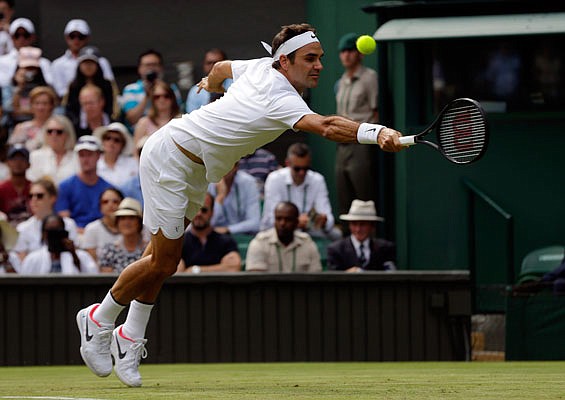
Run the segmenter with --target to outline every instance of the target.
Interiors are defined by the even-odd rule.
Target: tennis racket
[[[400,137],[400,144],[411,145],[420,143],[425,144],[437,150],[450,161],[457,164],[468,164],[479,160],[484,154],[487,148],[489,135],[485,113],[477,101],[467,98],[460,98],[452,101],[441,111],[431,125],[417,135]],[[437,143],[423,139],[435,129]]]

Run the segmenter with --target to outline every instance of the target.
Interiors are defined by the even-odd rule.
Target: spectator
[[[7,164],[10,171],[10,178],[0,183],[0,211],[6,214],[8,220],[14,227],[21,222],[25,221],[30,216],[28,199],[31,182],[26,177],[26,172],[29,167],[29,152],[22,144],[16,144],[8,149],[7,160]]]
[[[120,272],[131,263],[141,258],[144,251],[149,242],[143,235],[142,210],[141,204],[137,200],[130,198],[125,198],[120,204],[114,215],[119,233],[117,240],[103,246],[100,258],[100,266],[102,272]]]
[[[14,76],[18,65],[18,61],[20,54],[20,49],[32,46],[36,43],[37,37],[35,31],[35,27],[32,21],[26,18],[18,18],[10,24],[9,32],[13,43],[13,48],[7,53],[0,57],[0,87],[10,86],[10,82]],[[39,49],[38,56],[39,67],[46,82],[51,85],[53,81],[51,70],[51,62],[47,59],[41,56],[41,49]]]
[[[194,85],[190,90],[187,96],[186,103],[186,112],[189,113],[209,103],[217,98],[217,94],[202,90],[198,94],[198,86]],[[215,64],[220,61],[226,60],[227,56],[223,50],[216,48],[212,48],[205,53],[202,67],[204,76],[208,75]],[[224,89],[227,90],[233,81],[233,79],[226,79],[223,84]]]
[[[124,89],[122,95],[122,99],[123,105],[122,110],[128,123],[132,126],[135,126],[142,116],[146,115],[151,106],[151,101],[155,83],[159,80],[163,80],[163,59],[161,54],[155,50],[149,49],[138,56],[138,72],[140,79],[133,83],[127,85]],[[182,102],[178,88],[173,84],[171,86],[175,94],[176,101],[180,105]]]
[[[270,229],[274,224],[274,211],[275,205],[282,201],[293,202],[298,208],[300,213],[298,227],[312,236],[335,240],[341,237],[341,232],[334,225],[334,218],[329,199],[325,178],[320,174],[311,170],[311,153],[309,147],[303,143],[295,143],[288,148],[286,162],[286,167],[271,173],[267,178],[265,184],[265,198],[261,230]]]
[[[30,95],[32,90],[39,86],[45,86],[47,84],[39,65],[41,50],[34,47],[24,47],[19,50],[18,64],[16,69],[10,86],[5,86],[2,92],[2,100],[4,111],[8,111],[9,120],[7,125],[10,127],[21,122],[30,120],[33,118]]]
[[[44,218],[42,222],[42,238],[44,245],[26,256],[19,271],[20,274],[41,274],[58,273],[66,275],[72,275],[81,273],[90,274],[98,274],[98,266],[88,253],[80,249],[76,249],[73,241],[68,238],[68,232],[66,231],[63,218],[55,214],[51,214]]]
[[[321,260],[318,248],[308,234],[297,230],[299,222],[299,211],[295,204],[285,201],[277,204],[274,210],[275,227],[258,233],[249,245],[246,257],[246,271],[275,272],[318,272],[322,271]]]
[[[210,184],[209,189],[210,193],[215,197],[215,212],[212,218],[211,223],[217,233],[245,234],[254,234],[258,232],[260,223],[260,207],[259,192],[254,178],[245,172],[238,170],[238,163],[236,163],[232,169],[216,184]]]
[[[18,238],[18,233],[14,227],[8,222],[5,214],[0,212],[0,275],[6,273],[13,273],[17,272],[15,265],[19,265],[16,255],[11,250],[14,246]]]
[[[180,109],[175,99],[175,94],[170,85],[162,81],[156,81],[153,90],[151,106],[146,116],[141,117],[135,127],[134,134],[134,141],[136,145],[143,138],[149,136],[172,119],[179,116]]]
[[[0,125],[0,182],[4,181],[10,177],[10,172],[8,167],[6,163],[6,158],[8,147],[8,146],[4,141],[3,143],[2,134],[2,128]]]
[[[80,243],[80,248],[85,250],[97,261],[105,244],[112,243],[118,239],[119,235],[114,214],[117,210],[124,197],[121,191],[112,187],[106,189],[101,193],[98,204],[102,217],[93,221],[86,225]]]
[[[144,203],[140,180],[139,170],[135,175],[125,182],[120,188],[125,197],[130,197],[135,199],[140,202],[143,208]],[[141,155],[142,148],[148,137],[144,135],[141,140],[136,143],[136,151],[135,158],[138,162]]]
[[[94,134],[102,143],[103,153],[98,162],[98,174],[104,179],[115,187],[119,187],[138,173],[138,162],[132,155],[133,145],[133,141],[127,128],[122,123],[114,122],[113,123],[95,130]]]
[[[206,193],[203,205],[193,219],[191,224],[185,233],[183,242],[182,253],[182,257],[178,268],[178,272],[188,272],[192,273],[209,272],[236,272],[241,270],[241,258],[238,251],[237,244],[231,236],[219,233],[214,230],[210,223],[213,215],[214,201],[211,193]]]
[[[61,182],[60,186],[59,195],[54,209],[62,216],[70,217],[75,220],[79,229],[80,234],[87,224],[101,217],[101,213],[96,207],[92,207],[93,202],[100,197],[101,193],[111,185],[103,179],[97,175],[97,163],[102,150],[100,140],[93,136],[88,135],[80,138],[75,146],[74,150],[78,155],[79,165],[79,169],[78,173]]]
[[[95,129],[107,125],[111,122],[110,116],[104,111],[105,107],[105,103],[104,96],[101,89],[97,86],[93,84],[87,84],[79,91],[80,115],[79,120],[74,122],[75,129],[78,137],[85,135],[92,135]]]
[[[255,178],[262,200],[264,197],[264,185],[268,174],[280,168],[280,166],[274,155],[266,149],[260,148],[253,153],[243,158],[239,161],[239,170],[247,172]]]
[[[62,115],[52,115],[47,121],[44,126],[42,135],[44,143],[40,149],[32,151],[30,155],[30,168],[27,172],[28,179],[34,181],[42,177],[47,176],[53,180],[58,185],[65,179],[77,173],[78,171],[78,159],[73,149],[76,142],[76,136],[74,128],[72,124],[68,118]]]
[[[351,235],[329,245],[327,249],[328,255],[327,259],[328,269],[350,272],[361,272],[365,270],[395,270],[396,251],[394,243],[381,239],[373,237],[377,221],[385,220],[377,215],[374,201],[363,201],[355,199],[352,203],[348,214],[339,216],[342,220],[348,222]]]
[[[114,82],[105,79],[99,63],[100,56],[97,48],[93,46],[85,46],[80,50],[77,62],[77,69],[75,77],[69,86],[68,92],[63,99],[62,104],[65,108],[66,115],[76,124],[81,119],[81,106],[79,100],[79,94],[81,89],[88,84],[93,84],[101,89],[104,99],[104,112],[114,120],[119,118],[119,108],[117,100],[118,89]]]
[[[361,123],[377,123],[379,119],[377,106],[378,84],[376,71],[362,65],[363,55],[356,49],[356,39],[360,36],[355,33],[350,33],[343,36],[340,40],[338,46],[340,60],[345,71],[336,84],[336,94],[337,114]],[[335,168],[338,206],[339,214],[345,214],[354,199],[369,200],[377,201],[378,178],[377,173],[377,153],[367,146],[363,146],[356,143],[338,143],[337,147]]]
[[[13,250],[17,255],[20,263],[31,251],[39,249],[42,244],[42,236],[41,227],[43,219],[47,216],[53,214],[54,207],[57,197],[57,189],[55,184],[51,179],[43,178],[32,183],[29,196],[29,205],[32,216],[18,225],[17,230],[19,234],[18,240]],[[68,238],[78,245],[78,236],[76,223],[71,218],[63,217],[65,229],[68,233]]]
[[[0,56],[4,55],[8,53],[13,49],[13,45],[11,37],[9,33],[9,29],[11,21],[14,11],[14,0],[0,0]]]
[[[9,144],[21,143],[25,145],[30,152],[41,147],[44,139],[41,133],[44,126],[47,121],[52,114],[57,104],[58,99],[56,94],[50,86],[37,86],[29,92],[30,106],[32,115],[32,119],[28,121],[22,122],[16,125],[8,141]]]
[[[80,50],[88,44],[91,34],[90,28],[86,21],[79,19],[72,19],[65,25],[64,33],[67,49],[63,55],[53,61],[52,65],[53,81],[53,85],[59,97],[63,98],[67,93],[70,84],[73,80],[77,71],[78,59]],[[100,57],[98,61],[102,70],[105,79],[112,82],[115,80],[110,63],[106,58]]]

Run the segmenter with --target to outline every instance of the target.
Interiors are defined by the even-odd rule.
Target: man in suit
[[[329,270],[333,270],[349,272],[361,272],[365,270],[395,270],[396,249],[394,243],[383,239],[372,237],[376,226],[377,221],[385,220],[377,214],[373,200],[365,201],[353,200],[348,214],[340,215],[340,219],[348,222],[351,235],[335,242],[328,246],[327,262]]]

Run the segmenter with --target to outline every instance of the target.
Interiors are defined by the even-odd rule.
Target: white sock
[[[116,302],[111,294],[110,290],[103,300],[98,308],[94,311],[93,316],[94,320],[100,323],[107,324],[114,324],[116,319],[125,307],[125,305],[122,305]]]
[[[146,329],[153,306],[153,304],[142,303],[135,300],[130,303],[130,306],[126,320],[123,326],[123,332],[128,338],[137,339],[144,338]]]

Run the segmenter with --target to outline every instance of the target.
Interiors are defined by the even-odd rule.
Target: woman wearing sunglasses
[[[12,251],[16,253],[20,262],[24,259],[26,255],[42,246],[42,234],[41,229],[42,221],[46,216],[54,213],[54,205],[57,199],[57,189],[55,184],[50,178],[42,178],[33,182],[30,188],[29,195],[29,206],[32,213],[31,217],[17,226],[17,230],[19,234],[17,242]],[[65,230],[69,232],[69,238],[76,244],[78,244],[77,224],[70,218],[64,217]],[[14,266],[16,270],[18,266]]]
[[[76,140],[75,130],[69,119],[61,115],[53,115],[47,121],[43,129],[44,144],[40,149],[32,151],[30,155],[30,167],[26,173],[29,180],[34,181],[42,177],[47,176],[51,178],[57,185],[63,180],[77,173],[78,171],[78,161],[73,150]]]

